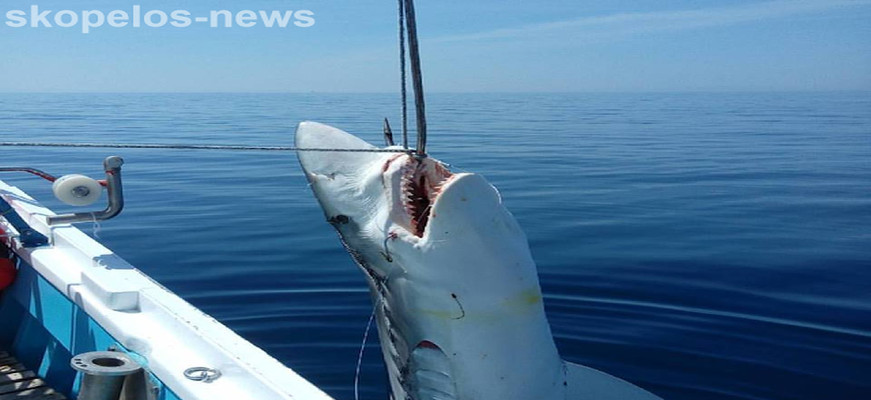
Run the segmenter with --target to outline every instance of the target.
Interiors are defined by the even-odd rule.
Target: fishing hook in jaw
[[[391,255],[387,246],[389,238],[385,238],[384,242],[383,243],[383,250],[381,253],[385,260],[389,262],[393,262],[393,259]]]
[[[383,244],[383,249],[382,254],[387,261],[393,263],[393,258],[389,250],[388,245],[389,241],[398,238],[398,233],[390,231],[385,237]]]

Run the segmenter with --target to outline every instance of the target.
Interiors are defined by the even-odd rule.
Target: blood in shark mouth
[[[419,159],[410,156],[402,168],[402,197],[406,211],[410,218],[410,230],[416,237],[423,237],[428,222],[431,217],[432,205],[444,186],[450,179],[454,175],[439,163],[429,158]]]

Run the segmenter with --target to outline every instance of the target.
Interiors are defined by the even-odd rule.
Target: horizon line
[[[427,91],[426,94],[554,94],[621,94],[672,93],[676,94],[685,93],[860,93],[871,92],[871,88],[857,88],[855,89],[707,89],[623,90],[590,90],[542,91],[507,90],[503,91],[498,90],[492,91]],[[130,91],[69,91],[65,90],[53,91],[6,91],[0,90],[0,95],[11,94],[342,94],[346,95],[353,94],[395,94],[399,97],[399,93],[388,91],[140,91],[136,90]]]

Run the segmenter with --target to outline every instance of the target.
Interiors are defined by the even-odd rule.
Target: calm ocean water
[[[620,376],[669,399],[871,399],[871,93],[738,93],[726,94],[438,94],[429,96],[430,154],[460,169],[482,174],[498,187],[528,236],[541,276],[548,315],[563,357]],[[102,158],[115,154],[125,157],[126,210],[118,219],[103,224],[98,234],[104,243],[144,271],[310,379],[338,399],[352,399],[357,352],[371,308],[363,278],[323,218],[292,153],[2,148],[1,165],[24,164],[60,174],[83,173],[99,177]],[[0,139],[10,141],[292,145],[295,123],[309,119],[331,124],[381,144],[381,119],[387,115],[398,126],[396,95],[340,94],[6,94],[0,96]],[[363,364],[361,399],[386,399],[386,382],[377,340],[370,340]],[[3,176],[57,210],[69,210],[51,197],[49,184],[29,177]]]

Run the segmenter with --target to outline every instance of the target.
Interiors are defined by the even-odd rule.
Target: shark
[[[561,360],[545,312],[537,270],[524,231],[503,204],[499,191],[480,175],[467,172],[455,173],[445,164],[433,158],[403,151],[399,146],[378,147],[332,126],[306,121],[296,127],[295,146],[301,149],[321,149],[325,151],[298,151],[298,157],[305,176],[328,221],[338,233],[344,247],[362,271],[370,289],[378,335],[388,375],[391,400],[610,400],[648,400],[660,398],[637,386],[597,370]]]

